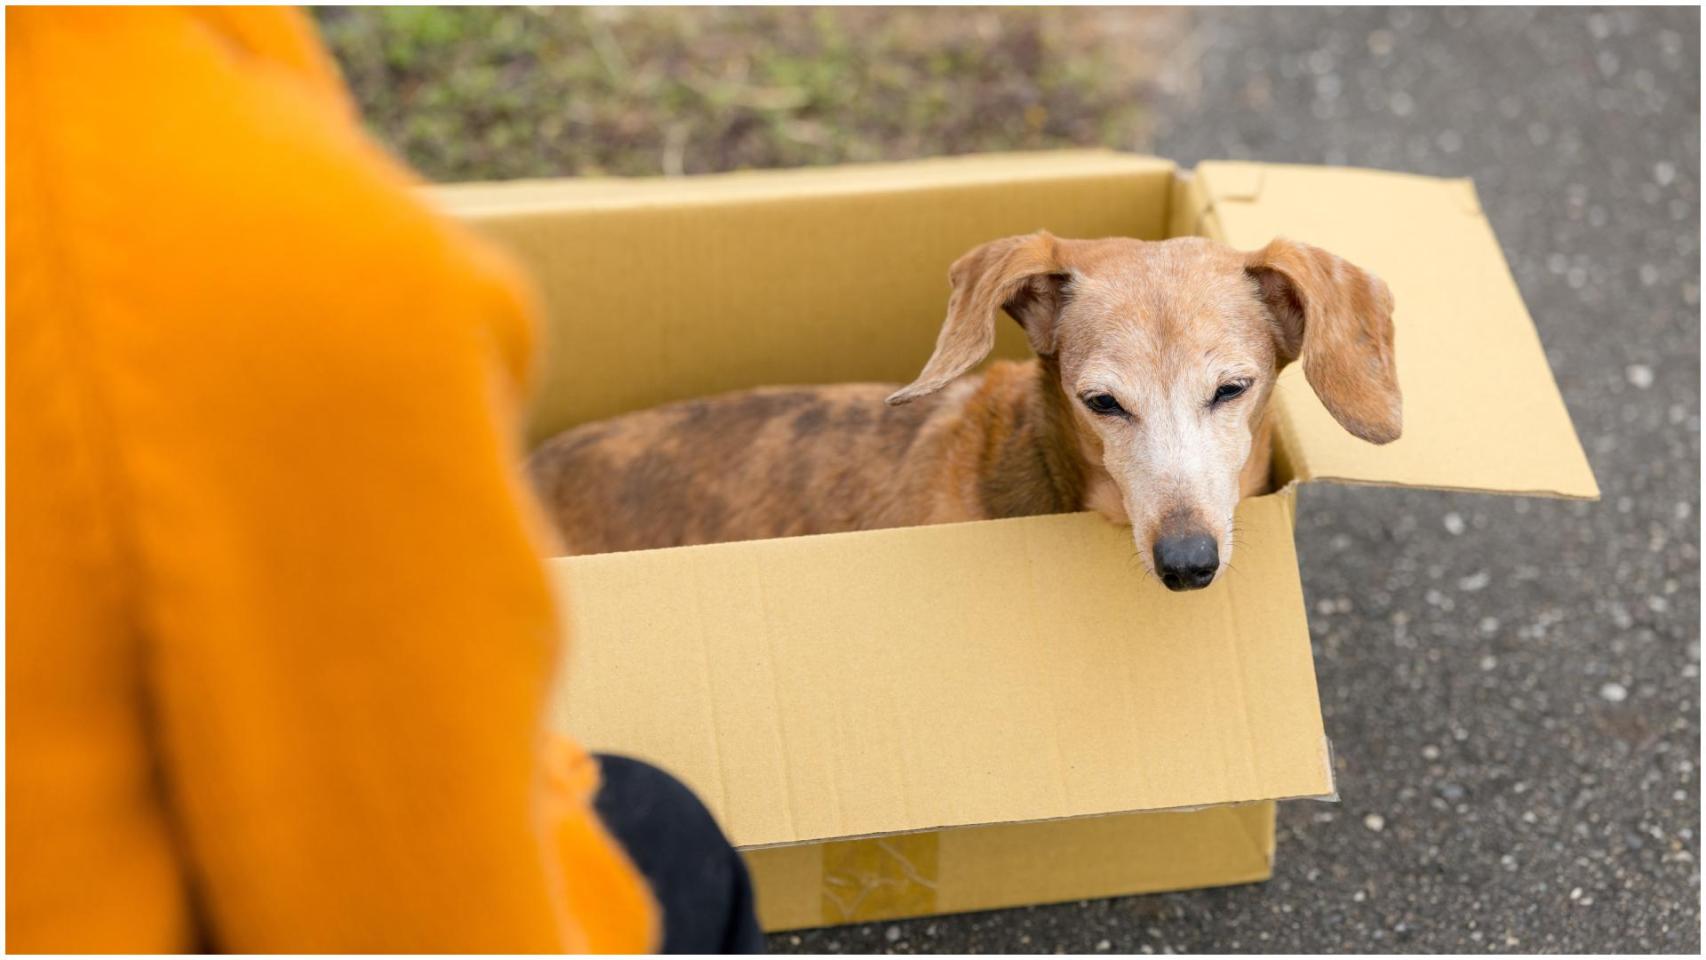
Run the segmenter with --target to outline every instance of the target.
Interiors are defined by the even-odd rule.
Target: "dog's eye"
[[[1090,410],[1098,414],[1106,415],[1125,414],[1125,410],[1113,396],[1103,393],[1087,395],[1082,400]]]
[[[1210,403],[1219,404],[1234,399],[1244,393],[1250,385],[1249,381],[1234,381],[1219,385]]]

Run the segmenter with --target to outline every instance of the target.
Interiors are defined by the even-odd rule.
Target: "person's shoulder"
[[[397,340],[470,342],[470,335],[494,336],[509,369],[522,370],[528,337],[518,281],[501,260],[424,204],[417,179],[366,134],[305,18],[289,11],[154,10],[38,12],[8,39],[8,56],[24,55],[9,71],[9,107],[27,107],[9,125],[14,144],[32,152],[31,183],[15,185],[39,200],[51,243],[74,265],[79,283],[127,303],[129,316],[145,317],[163,335],[208,333],[203,342],[270,350],[380,350]],[[233,325],[248,333],[233,342]]]

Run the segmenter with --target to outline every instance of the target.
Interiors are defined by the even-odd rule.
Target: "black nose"
[[[1162,537],[1156,542],[1153,549],[1155,567],[1164,585],[1171,590],[1178,591],[1200,589],[1212,582],[1219,568],[1217,540],[1203,534]]]

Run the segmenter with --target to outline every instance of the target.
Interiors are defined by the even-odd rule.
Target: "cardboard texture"
[[[592,749],[637,755],[673,771],[698,792],[751,864],[768,930],[1261,880],[1272,869],[1274,800],[1333,796],[1331,756],[1321,723],[1293,539],[1293,489],[1243,503],[1236,566],[1204,592],[1172,595],[1141,571],[1126,531],[1085,513],[550,560],[571,644],[557,721]],[[1285,373],[1277,398],[1276,476],[1284,483],[1320,480],[1589,497],[1597,492],[1525,310],[1468,183],[1359,171],[1208,162],[1187,176],[1165,161],[1098,151],[666,180],[538,182],[434,188],[435,199],[516,253],[538,280],[547,310],[549,352],[529,434],[536,440],[578,423],[681,398],[767,384],[910,380],[929,353],[946,306],[948,264],[978,242],[1044,228],[1064,237],[1208,235],[1251,250],[1280,234],[1324,246],[1383,276],[1394,290],[1405,437],[1381,449],[1349,437],[1326,414],[1295,370]],[[1025,356],[1023,335],[1005,324],[996,355]]]
[[[1146,813],[1041,823],[980,827],[821,844],[771,848],[747,852],[764,928],[780,930],[1104,897],[1111,892],[1146,893],[1260,881],[1270,877],[1274,851],[1275,804],[1263,803],[1183,812]]]
[[[624,637],[621,645],[577,642],[569,658],[565,722],[590,748],[675,758],[670,769],[713,804],[727,830],[745,847],[1330,794],[1333,790],[1291,540],[1288,494],[1248,499],[1239,511],[1240,527],[1275,530],[1241,550],[1226,591],[1172,595],[1148,576],[1135,576],[1129,532],[1088,513],[556,559],[571,637]]]
[[[988,239],[1049,227],[1063,236],[1165,236],[1165,204],[1144,199],[1166,195],[1174,170],[1166,161],[1107,153],[1076,153],[1038,163],[1036,157],[984,157],[868,167],[721,175],[670,180],[537,182],[436,188],[434,195],[447,209],[497,237],[532,269],[548,316],[546,355],[531,419],[531,442],[584,422],[666,402],[766,384],[911,380],[929,355],[945,309],[947,267],[959,254]],[[1022,358],[1028,351],[1017,325],[1003,324],[996,355]]]
[[[1528,314],[1470,182],[1366,171],[1239,163],[1203,163],[1196,172],[1203,186],[1197,231],[1243,249],[1256,249],[1281,234],[1325,248],[1383,277],[1396,296],[1397,361],[1405,405],[1403,437],[1385,447],[1362,443],[1339,427],[1314,396],[1297,364],[1283,372],[1274,401],[1278,438],[1297,480],[1331,480],[1470,491],[1520,493],[1591,499],[1599,493]]]

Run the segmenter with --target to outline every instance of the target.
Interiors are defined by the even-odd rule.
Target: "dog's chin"
[[[1115,525],[1122,526],[1130,525],[1129,513],[1126,509],[1122,494],[1114,483],[1105,479],[1100,482],[1093,482],[1085,494],[1084,505],[1085,509],[1096,513]]]
[[[1106,508],[1093,504],[1088,504],[1089,510],[1115,526],[1130,527],[1130,521],[1124,510],[1118,507]]]

